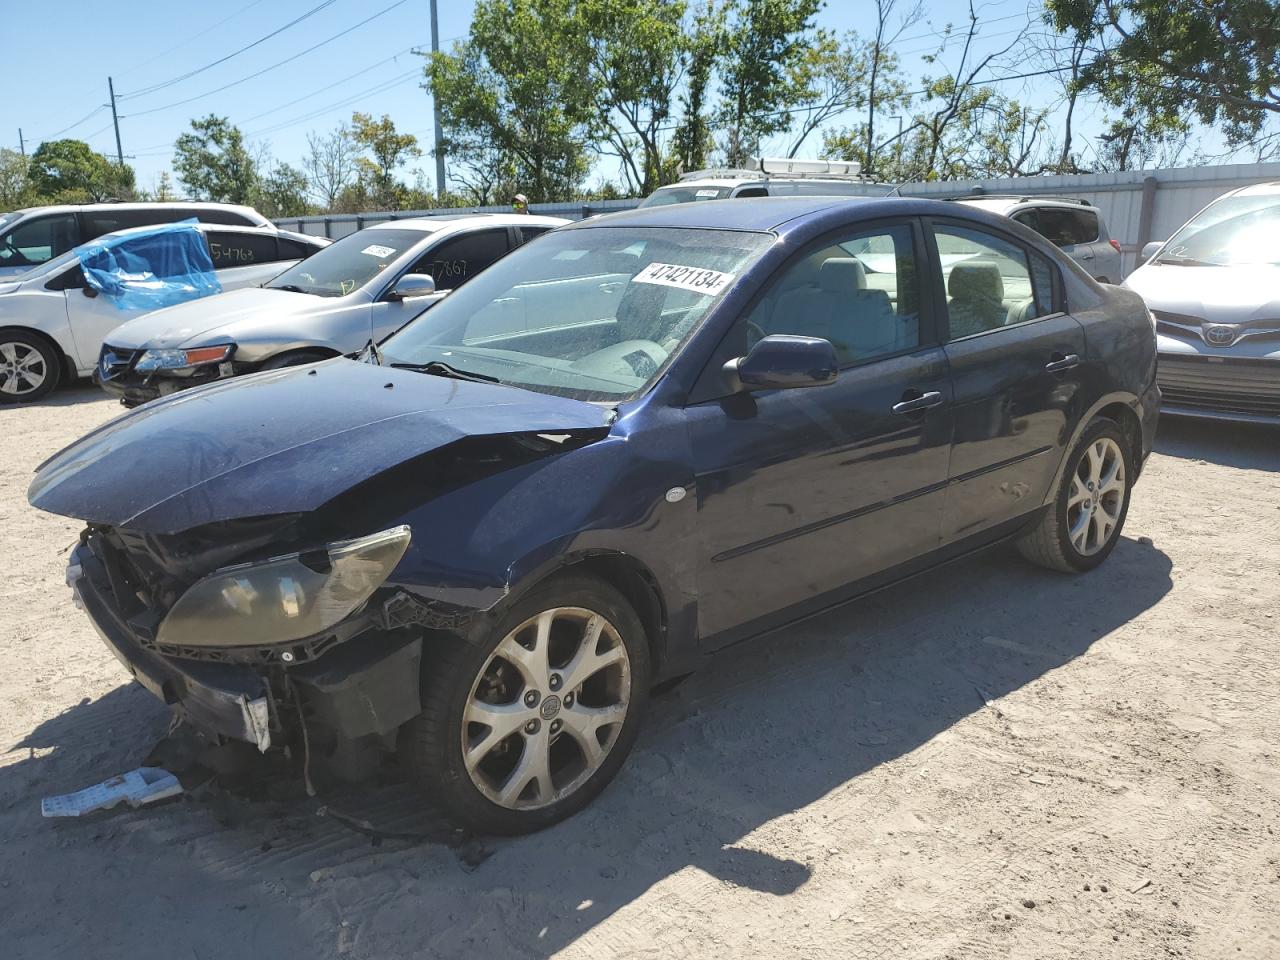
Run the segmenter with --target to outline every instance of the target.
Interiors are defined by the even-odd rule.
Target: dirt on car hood
[[[262,373],[187,391],[128,412],[70,445],[39,466],[27,493],[30,503],[42,511],[153,533],[173,533],[212,522],[311,510],[385,470],[469,436],[599,431],[611,422],[613,411],[596,405],[493,384],[457,380],[337,358],[321,364]]]

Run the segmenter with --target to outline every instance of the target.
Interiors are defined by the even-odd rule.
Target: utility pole
[[[436,168],[437,195],[440,200],[444,201],[446,190],[446,171],[440,113],[437,92],[433,83],[432,90],[435,164]],[[437,0],[430,0],[431,51],[435,55],[439,50]]]
[[[18,130],[19,136],[20,150],[21,154],[24,159],[26,158],[25,149],[25,142],[23,136],[23,131],[19,126]]]
[[[108,77],[111,109],[117,149],[117,157],[119,165],[123,168],[123,158],[117,111],[116,110],[116,98],[114,92],[113,81],[111,77]]]

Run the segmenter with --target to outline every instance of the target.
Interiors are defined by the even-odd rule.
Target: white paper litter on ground
[[[183,789],[176,776],[159,767],[141,767],[132,771],[109,779],[99,784],[74,793],[43,798],[41,804],[42,815],[47,818],[56,817],[76,817],[113,807],[127,801],[134,808],[181,794]]]

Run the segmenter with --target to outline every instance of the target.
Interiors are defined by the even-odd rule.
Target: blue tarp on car
[[[108,235],[80,246],[76,250],[87,284],[107,297],[121,310],[153,310],[222,292],[207,244],[193,219],[115,235]]]

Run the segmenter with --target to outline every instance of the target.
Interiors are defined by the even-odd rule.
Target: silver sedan
[[[161,310],[119,326],[106,337],[94,379],[130,407],[198,384],[255,371],[309,363],[358,350],[371,340],[376,342],[417,316],[449,291],[534,236],[569,221],[559,218],[510,214],[405,219],[372,226],[342,238],[259,287],[244,289]]]

